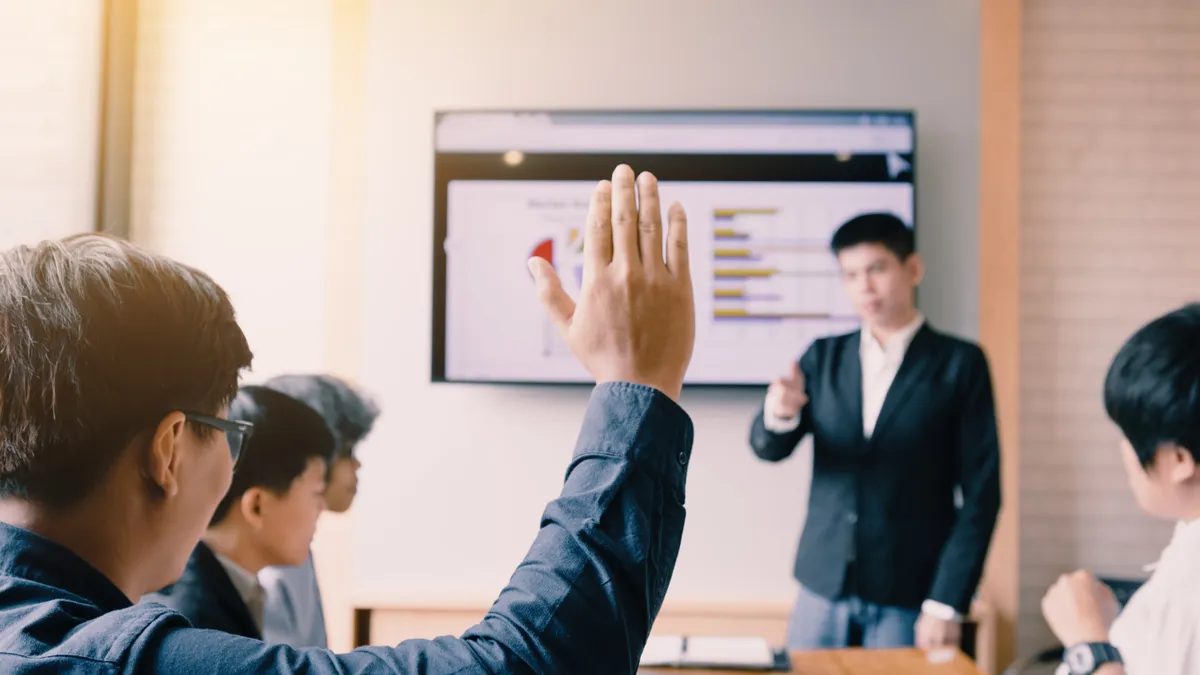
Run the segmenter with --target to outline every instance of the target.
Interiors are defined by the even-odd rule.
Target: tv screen
[[[435,119],[435,215],[432,377],[434,381],[517,383],[586,383],[590,380],[539,305],[525,261],[536,255],[554,264],[569,294],[577,295],[582,279],[582,234],[592,189],[621,162],[659,177],[662,204],[680,201],[688,212],[691,266],[696,302],[696,345],[685,383],[695,385],[763,385],[783,372],[817,337],[854,330],[859,324],[843,290],[829,242],[838,226],[859,214],[890,211],[912,227],[914,211],[914,119],[911,112],[847,111],[845,112],[441,112]]]

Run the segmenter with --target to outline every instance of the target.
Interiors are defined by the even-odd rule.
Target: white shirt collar
[[[239,595],[248,607],[254,607],[256,603],[261,603],[263,590],[256,576],[252,574],[228,558],[214,551],[215,556],[225,570]]]
[[[864,356],[902,358],[908,347],[925,322],[925,318],[919,311],[912,321],[886,339],[882,345],[877,341],[865,325],[861,328],[860,347],[860,354]]]

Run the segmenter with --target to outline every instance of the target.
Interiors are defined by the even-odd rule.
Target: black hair
[[[86,234],[0,252],[0,498],[15,498],[57,509],[70,508],[100,485],[132,441],[155,428],[168,413],[185,410],[215,416],[235,395],[240,372],[251,364],[252,355],[227,294],[206,274],[107,235]],[[210,437],[214,430],[200,424],[188,424],[199,437]]]
[[[904,262],[915,252],[915,234],[900,218],[890,213],[869,213],[856,216],[839,227],[832,237],[830,246],[835,256],[845,249],[864,244],[877,244],[883,246]]]
[[[215,525],[227,516],[233,504],[252,488],[263,488],[280,495],[287,493],[295,479],[303,474],[312,458],[320,458],[327,463],[331,461],[336,447],[333,435],[320,415],[304,403],[279,392],[260,386],[247,386],[240,389],[230,405],[228,419],[253,422],[254,432],[243,449],[230,489],[218,506],[212,520]]]
[[[339,448],[346,452],[352,452],[354,446],[369,434],[380,412],[378,407],[372,399],[345,381],[330,375],[285,375],[270,379],[263,385],[304,402],[319,413],[333,432]]]
[[[1143,467],[1150,467],[1161,445],[1174,444],[1186,449],[1200,462],[1200,303],[1192,303],[1151,321],[1132,335],[1116,354],[1106,376],[1104,388],[1104,401],[1107,414],[1120,429],[1135,451]]]

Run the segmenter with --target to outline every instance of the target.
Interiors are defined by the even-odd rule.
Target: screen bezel
[[[912,222],[916,251],[920,250],[918,223],[918,139],[917,116],[915,110],[898,108],[847,108],[671,109],[639,109],[549,108],[535,109],[473,108],[443,108],[434,111],[432,132],[434,200],[433,217],[433,280],[431,314],[430,382],[436,384],[521,386],[592,387],[594,382],[586,379],[573,381],[446,378],[446,322],[447,258],[444,245],[447,234],[448,182],[438,171],[436,136],[440,120],[445,116],[462,114],[633,115],[675,115],[716,116],[739,115],[822,116],[883,115],[908,117],[912,133]],[[768,384],[689,381],[685,380],[684,389],[750,390],[760,389]]]

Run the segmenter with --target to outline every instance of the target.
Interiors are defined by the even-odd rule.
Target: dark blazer
[[[979,581],[1000,506],[1000,464],[992,387],[986,357],[977,345],[938,332],[926,325],[915,334],[889,390],[870,440],[863,437],[860,332],[816,340],[799,361],[809,399],[797,430],[779,435],[765,429],[761,410],[751,426],[751,444],[758,457],[773,462],[789,457],[805,435],[814,434],[812,482],[807,516],[794,567],[795,578],[808,589],[827,598],[837,598],[845,589],[847,565],[854,562],[854,594],[871,603],[917,609],[928,598],[966,613]],[[963,508],[955,507],[955,488],[962,490]]]
[[[158,592],[145,596],[142,602],[156,602],[171,608],[184,615],[194,627],[216,630],[235,635],[262,640],[261,633],[244,601],[234,585],[227,572],[210,548],[201,542],[195,548],[180,579],[174,584]]]

